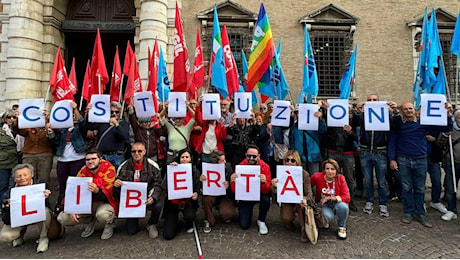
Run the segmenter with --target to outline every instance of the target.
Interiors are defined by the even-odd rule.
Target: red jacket
[[[335,178],[335,195],[336,197],[340,197],[341,201],[342,201],[348,204],[350,201],[350,195],[348,187],[345,178],[342,174],[337,174]],[[323,193],[323,188],[326,189],[328,188],[326,181],[324,172],[318,172],[314,174],[310,177],[311,187],[316,186],[316,194],[315,201],[318,202],[321,200],[321,196]],[[329,194],[326,195],[329,196]]]
[[[224,150],[223,141],[227,139],[227,134],[226,127],[222,126],[224,125],[220,123],[216,124],[216,125],[214,130],[217,141],[217,149],[220,151],[224,152]],[[207,121],[203,121],[201,134],[198,139],[196,145],[195,150],[196,148],[197,153],[201,154],[202,152],[202,147],[205,137],[206,134],[209,129],[209,125]]]
[[[270,192],[271,184],[271,174],[269,165],[265,163],[262,159],[259,158],[258,163],[255,165],[259,165],[261,168],[260,174],[264,174],[266,177],[265,185],[261,183],[261,193],[266,194],[267,194]],[[231,183],[231,188],[233,193],[235,193],[235,187],[236,189],[235,183],[233,180]],[[247,159],[245,159],[238,165],[249,165]]]

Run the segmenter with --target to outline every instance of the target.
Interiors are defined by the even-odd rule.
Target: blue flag
[[[162,49],[160,45],[160,57],[158,67],[157,88],[157,94],[158,92],[160,102],[165,102],[168,100],[169,96],[170,89],[170,85],[167,73],[165,60],[164,59]]]
[[[437,76],[437,80],[433,87],[432,93],[438,94],[442,94],[446,95],[446,90],[447,86],[446,83],[445,72],[444,63],[440,61],[438,74]]]
[[[427,32],[428,45],[427,46],[427,57],[425,57],[427,60],[427,67],[426,69],[427,73],[425,76],[425,81],[424,88],[426,92],[431,92],[430,89],[437,81],[437,76],[435,72],[435,68],[438,68],[442,53],[442,49],[440,43],[437,24],[436,18],[436,14],[434,8],[432,10],[432,15],[431,15]]]
[[[424,18],[422,26],[422,29],[420,43],[419,58],[416,77],[413,88],[415,107],[417,110],[420,106],[421,99],[420,95],[423,91],[425,89],[424,84],[425,86],[425,77],[427,65],[426,61],[427,51],[426,47],[428,44],[427,37],[428,21],[427,8],[425,8]]]
[[[247,82],[248,69],[248,65],[247,60],[245,54],[243,50],[241,50],[243,72],[244,82],[238,91],[239,92],[247,92],[247,86],[246,82]],[[251,92],[252,94],[252,106],[254,106],[258,102],[255,90],[254,88]],[[241,80],[240,82],[242,82]]]
[[[222,96],[224,98],[228,98],[228,91],[225,72],[225,65],[224,61],[222,43],[221,39],[221,35],[217,13],[216,6],[215,4],[214,9],[214,16],[213,35],[213,39],[211,48],[213,57],[212,59],[211,72],[211,83],[217,90]]]
[[[318,95],[318,91],[319,87],[317,72],[311,43],[308,31],[305,25],[304,32],[304,56],[303,85],[298,98],[297,103],[304,103],[305,97],[307,97],[307,103],[312,103],[312,97]]]
[[[286,80],[280,61],[281,43],[281,39],[278,45],[278,50],[274,49],[274,55],[268,70],[266,71],[258,85],[259,87],[259,93],[260,93],[273,99],[277,96],[278,100],[284,100],[289,93],[289,87]]]
[[[355,47],[347,65],[347,67],[343,75],[339,84],[340,94],[339,99],[349,99],[353,84],[355,79],[356,57],[357,49],[357,45],[355,45]]]
[[[460,12],[457,18],[457,19],[453,36],[452,41],[450,52],[458,57],[460,57]]]

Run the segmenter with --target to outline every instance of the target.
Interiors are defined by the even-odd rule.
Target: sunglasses
[[[139,153],[139,154],[143,152],[143,150],[131,150],[131,152],[132,154]]]
[[[5,118],[10,119],[16,119],[16,116],[8,116]]]
[[[119,114],[121,112],[119,111],[111,111],[111,114]]]
[[[286,157],[285,162],[289,163],[288,162],[292,163],[296,163],[296,160],[292,158],[287,158]]]
[[[248,154],[246,155],[247,159],[256,159],[257,157],[257,155],[254,155]]]

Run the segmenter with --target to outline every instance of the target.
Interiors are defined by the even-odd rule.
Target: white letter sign
[[[260,166],[256,165],[235,165],[235,172],[237,176],[235,184],[236,185],[235,190],[235,200],[252,201],[260,201]]]
[[[146,215],[146,204],[147,196],[147,182],[131,182],[123,181],[123,185],[121,187],[119,209],[118,218],[144,218]]]
[[[370,102],[365,102],[364,108],[365,130],[368,131],[390,131],[389,112],[387,102],[383,101],[372,101]]]
[[[275,100],[274,103],[274,110],[273,110],[271,122],[273,126],[279,126],[288,127],[290,123],[290,118],[291,112],[290,105],[291,105],[289,101],[279,100]]]
[[[329,105],[327,113],[327,126],[332,127],[342,127],[345,125],[349,124],[348,103],[348,99],[328,99],[327,101]]]
[[[60,128],[70,128],[74,126],[73,121],[73,109],[72,109],[70,104],[71,100],[62,100],[56,102],[51,110],[50,119],[51,128],[57,129]]]
[[[152,99],[152,94],[149,90],[144,92],[140,92],[134,93],[134,100],[133,98],[135,109],[136,115],[138,118],[145,117],[150,117],[154,116],[156,112],[154,106],[153,97]]]
[[[301,166],[291,166],[277,165],[277,177],[278,181],[277,188],[277,201],[283,203],[300,203],[303,198],[303,181],[302,174],[303,176],[303,171]]]
[[[192,167],[190,163],[186,164],[178,164],[177,166],[171,165],[167,165],[167,180],[168,196],[168,200],[178,199],[191,198],[193,191],[192,171]]]
[[[234,95],[235,118],[247,118],[247,119],[251,118],[252,106],[252,94],[247,92],[235,92]]]
[[[318,111],[318,105],[316,104],[312,104],[301,103],[299,104],[298,121],[298,129],[301,130],[309,130],[318,131],[319,127],[319,118],[315,117],[314,113]]]
[[[44,99],[20,99],[19,102],[19,110],[18,127],[21,129],[26,128],[45,127],[45,115],[43,114],[44,108]]]
[[[203,95],[202,108],[202,114],[203,120],[219,120],[221,116],[220,103],[220,99],[219,94],[205,94]]]
[[[45,203],[45,197],[44,193],[45,189],[45,183],[32,185],[20,187],[15,187],[11,189],[10,213],[11,221],[11,227],[13,228],[28,225],[34,223],[40,222],[46,220]]]
[[[186,117],[187,110],[186,105],[186,93],[184,92],[170,92],[169,95],[168,116],[171,117]]]
[[[70,214],[90,214],[92,205],[92,193],[88,190],[88,186],[90,182],[92,182],[93,177],[73,177],[68,177],[65,194],[64,212]]]
[[[108,123],[110,120],[110,110],[110,95],[92,95],[91,98],[91,102],[92,106],[90,110],[89,111],[88,120],[89,122],[100,123]]]
[[[421,94],[421,104],[420,125],[428,125],[447,126],[447,110],[445,109],[445,105],[446,99],[445,95],[439,94]]]
[[[202,162],[202,174],[205,175],[206,179],[203,183],[203,195],[218,196],[226,194],[226,190],[224,186],[225,176],[225,164],[218,164],[206,163]]]

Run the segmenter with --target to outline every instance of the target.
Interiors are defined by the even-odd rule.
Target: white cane
[[[200,242],[197,231],[196,226],[194,221],[193,224],[193,228],[196,244],[199,256],[199,259],[203,259],[203,258]]]
[[[453,179],[453,183],[454,191],[456,194],[457,190],[457,185],[455,169],[454,161],[454,157],[452,140],[452,136],[450,133],[449,138],[449,150],[450,154],[451,164],[452,170],[451,168]]]

